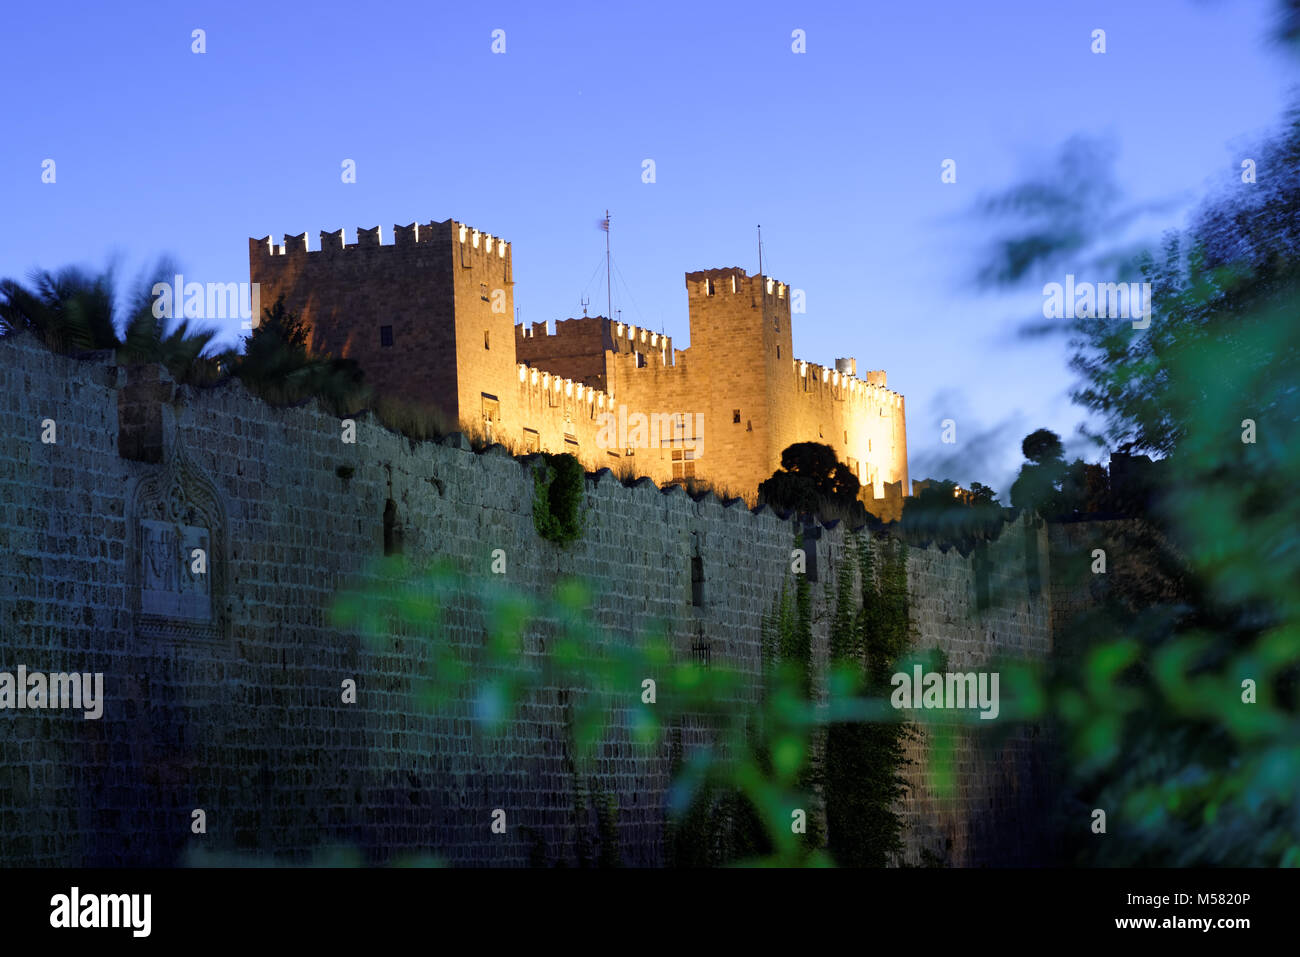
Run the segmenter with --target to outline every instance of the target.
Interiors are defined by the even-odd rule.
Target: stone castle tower
[[[733,267],[686,273],[691,346],[675,351],[671,338],[598,316],[515,327],[510,245],[489,233],[449,220],[395,228],[395,244],[382,245],[379,229],[357,229],[358,243],[345,245],[342,230],[321,234],[321,249],[309,252],[305,235],[287,236],[279,247],[266,238],[250,241],[250,271],[265,304],[284,296],[286,308],[301,315],[310,329],[312,349],[357,359],[378,392],[434,408],[466,430],[526,451],[572,452],[588,467],[648,476],[659,484],[695,478],[752,501],[759,483],[779,467],[782,449],[797,441],[819,441],[831,446],[876,498],[900,501],[908,480],[903,396],[888,390],[883,370],[857,378],[855,359],[840,359],[833,368],[800,361],[792,355],[791,292],[786,284]]]

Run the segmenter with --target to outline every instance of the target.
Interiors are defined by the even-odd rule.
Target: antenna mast
[[[607,271],[607,319],[612,320],[612,294],[610,256],[610,214],[608,208],[605,213],[606,249]]]

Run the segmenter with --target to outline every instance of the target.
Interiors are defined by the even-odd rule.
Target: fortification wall
[[[913,788],[901,804],[909,830],[904,862],[919,865],[941,861],[963,866],[994,866],[1012,863],[1040,863],[1057,849],[1051,829],[1053,797],[1060,782],[1051,761],[1050,746],[1037,726],[1021,726],[993,751],[981,746],[983,732],[959,732],[951,769],[956,783],[954,795],[941,794],[928,732],[908,746],[908,756],[916,762],[909,777]],[[997,670],[997,662],[1015,659],[1043,660],[1055,653],[1046,528],[1022,514],[998,539],[964,557],[954,548],[909,549],[908,586],[921,649],[940,649],[947,657],[948,671]],[[974,722],[997,726],[997,720]]]
[[[367,563],[395,541],[412,561],[451,557],[475,579],[490,580],[494,548],[505,550],[508,584],[540,597],[565,575],[580,575],[596,589],[589,615],[619,640],[629,641],[650,620],[670,621],[680,657],[707,640],[713,659],[758,675],[762,617],[790,572],[791,522],[649,484],[626,489],[606,473],[587,484],[587,532],[567,551],[540,540],[531,525],[532,479],[521,463],[495,450],[476,456],[457,435],[444,444],[414,443],[361,415],[354,444],[342,443],[340,421],[316,407],[271,408],[233,382],[206,391],[174,386],[157,368],[126,371],[105,355],[83,362],[51,354],[27,336],[0,338],[0,622],[6,669],[105,673],[103,718],[55,710],[11,712],[0,735],[0,859],[10,865],[169,865],[196,848],[304,862],[332,850],[358,849],[373,862],[426,853],[456,864],[576,863],[576,828],[595,834],[595,818],[575,819],[572,796],[602,791],[615,797],[620,855],[631,865],[662,864],[669,745],[638,746],[621,724],[588,773],[575,775],[567,753],[565,689],[551,688],[526,701],[505,736],[493,743],[475,735],[469,700],[431,715],[415,694],[431,640],[478,648],[482,629],[471,607],[451,607],[436,635],[398,634],[381,650],[330,624],[329,609],[340,590],[367,581]],[[936,808],[922,769],[907,813],[917,825],[908,841],[911,858],[940,841],[951,863],[1042,861],[1043,844],[1019,845],[1008,813],[1038,790],[1031,728],[987,756],[972,744],[959,761],[957,796]],[[908,569],[921,644],[946,648],[952,662],[980,663],[999,651],[1041,655],[1051,650],[1046,596],[1021,595],[976,614],[969,559],[951,551],[910,549]],[[211,551],[210,621],[170,623],[142,613],[159,599],[150,568],[169,527],[200,528]],[[815,648],[825,660],[828,587],[846,546],[845,530],[833,526],[815,540]],[[1013,534],[994,546],[1011,550],[1002,574],[1013,592],[1024,571]],[[692,603],[692,557],[699,555],[706,579],[700,602]],[[507,833],[491,834],[491,811],[507,810]],[[191,834],[191,811],[206,811],[207,834]],[[357,683],[356,704],[340,701],[345,678]],[[46,418],[57,426],[55,443],[39,441]],[[546,653],[532,638],[525,653],[534,661]]]

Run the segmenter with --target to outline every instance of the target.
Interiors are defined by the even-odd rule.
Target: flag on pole
[[[598,221],[598,227],[604,231],[608,232],[610,228],[610,220],[608,216]]]

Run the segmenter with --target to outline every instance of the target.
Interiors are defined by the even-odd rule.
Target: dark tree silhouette
[[[787,447],[782,454],[781,468],[759,486],[759,500],[772,506],[806,512],[815,511],[824,506],[852,509],[857,505],[860,483],[848,466],[840,462],[832,448],[822,443],[802,442]]]

